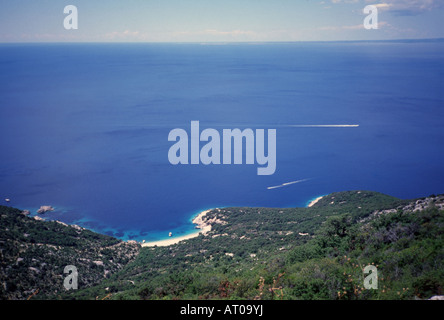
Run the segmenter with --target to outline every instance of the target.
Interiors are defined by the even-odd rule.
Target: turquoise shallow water
[[[0,45],[0,199],[11,198],[10,205],[34,211],[42,205],[52,205],[57,209],[46,217],[74,223],[125,239],[152,240],[165,238],[171,230],[177,236],[196,230],[190,221],[192,216],[208,208],[236,206],[285,207],[308,205],[309,200],[331,192],[360,189],[377,191],[403,198],[411,198],[444,192],[443,104],[444,44],[439,42],[417,42],[234,44],[214,46],[191,44],[36,44]],[[182,128],[189,132],[192,120],[199,120],[201,129],[277,129],[276,173],[269,176],[257,176],[257,165],[171,165],[168,160],[168,133],[175,128]],[[327,124],[360,124],[355,128],[293,127],[291,125],[323,125]],[[272,189],[268,188],[299,180],[303,181]]]

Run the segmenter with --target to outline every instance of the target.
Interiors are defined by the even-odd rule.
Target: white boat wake
[[[280,185],[275,186],[267,187],[268,190],[273,189],[285,187],[293,184],[304,182],[309,180],[311,179],[300,179],[302,180],[298,180],[284,183]]]

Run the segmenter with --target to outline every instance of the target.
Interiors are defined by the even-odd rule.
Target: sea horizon
[[[289,43],[287,44],[300,43],[341,43],[364,42],[437,42],[444,41],[444,37],[432,37],[430,38],[404,38],[382,39],[359,39],[315,40],[304,40],[282,41],[278,40],[274,41],[156,41],[145,41],[147,42],[139,41],[67,41],[41,41],[7,42],[0,42],[0,44],[30,44],[28,45],[37,44],[54,44],[58,45],[71,44],[132,44],[136,45],[139,44],[211,44],[219,44],[282,44]]]

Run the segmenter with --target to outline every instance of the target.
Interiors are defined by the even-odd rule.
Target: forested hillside
[[[210,210],[204,218],[213,225],[210,233],[166,247],[141,248],[136,244],[127,244],[116,239],[55,222],[42,222],[23,216],[19,210],[2,207],[0,239],[2,246],[1,280],[3,285],[0,292],[3,298],[24,298],[39,287],[45,294],[36,294],[33,299],[174,299],[410,299],[424,299],[443,294],[444,278],[444,195],[412,200],[402,200],[375,192],[361,191],[331,193],[309,208],[223,208]],[[60,284],[65,264],[79,264],[79,289],[67,292]],[[378,289],[365,289],[363,268],[370,264],[378,268]]]
[[[0,205],[0,299],[26,299],[32,296],[39,299],[56,298],[65,291],[63,280],[68,275],[64,273],[64,268],[69,265],[75,266],[79,272],[78,284],[79,288],[84,288],[98,283],[127,264],[135,258],[141,246],[135,242],[127,243],[106,235],[102,235],[74,225],[70,226],[60,222],[52,221],[45,221],[29,217],[20,210]]]
[[[374,192],[355,191],[335,193],[325,197],[311,208],[233,208],[213,209],[205,218],[213,223],[212,232],[168,247],[143,248],[135,261],[99,285],[73,294],[77,298],[87,298],[109,294],[115,299],[412,299],[416,298],[425,299],[441,294],[444,283],[444,271],[442,267],[444,260],[444,225],[443,196],[407,201],[401,200]],[[364,280],[363,268],[370,263],[378,267],[378,290],[367,290],[363,288]]]

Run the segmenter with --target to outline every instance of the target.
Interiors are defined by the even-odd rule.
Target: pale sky
[[[380,1],[358,0],[209,0],[20,0],[0,0],[0,42],[180,42],[309,41],[350,40],[421,39],[428,38],[444,38],[444,0],[390,0]],[[379,30],[366,30],[363,25],[366,16],[363,12],[364,7],[369,4],[378,6]],[[75,5],[78,10],[78,30],[65,30],[63,23],[66,16],[63,11],[66,5]]]

